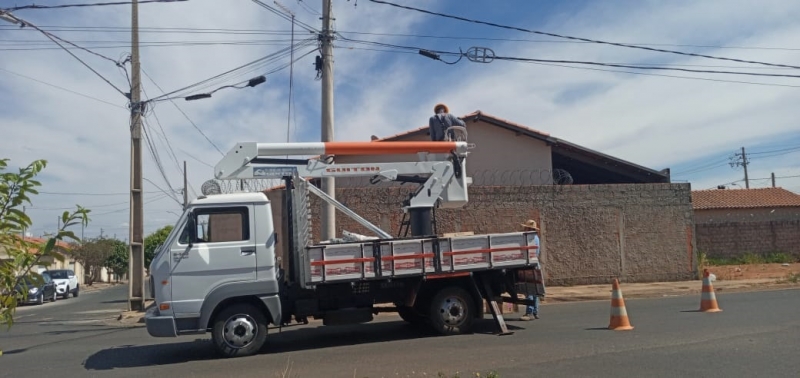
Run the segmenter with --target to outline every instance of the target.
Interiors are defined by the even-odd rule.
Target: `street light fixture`
[[[208,98],[212,97],[212,94],[222,89],[227,88],[231,88],[242,89],[248,87],[254,87],[263,83],[266,82],[266,76],[262,75],[248,80],[246,84],[242,85],[230,85],[221,87],[214,90],[208,93],[204,93],[200,94],[192,95],[185,97],[185,101],[190,101]]]

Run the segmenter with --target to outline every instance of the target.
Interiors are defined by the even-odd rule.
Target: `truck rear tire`
[[[467,333],[471,330],[476,309],[472,296],[465,290],[457,286],[444,287],[431,299],[430,310],[430,322],[435,332],[445,335],[463,334]]]
[[[220,311],[214,319],[212,334],[212,340],[217,351],[224,357],[238,357],[249,356],[257,353],[265,343],[267,336],[267,320],[262,310],[255,306],[245,303],[237,303]]]

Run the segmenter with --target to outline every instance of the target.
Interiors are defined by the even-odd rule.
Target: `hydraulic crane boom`
[[[407,208],[431,208],[440,200],[439,205],[446,208],[461,207],[468,201],[467,191],[468,179],[464,173],[466,156],[470,146],[465,142],[338,142],[316,143],[284,143],[280,144],[245,142],[236,144],[215,167],[215,177],[220,180],[257,179],[279,179],[294,175],[304,178],[339,177],[373,177],[372,183],[383,181],[408,181],[417,182],[423,185],[419,193],[412,198]],[[419,154],[421,162],[407,162],[342,164],[326,163],[321,156],[305,159],[290,159],[282,157],[304,155],[344,155],[355,156],[398,155]],[[409,175],[428,176],[427,178],[409,178]]]
[[[249,142],[237,143],[215,167],[215,177],[220,180],[259,179],[284,179],[294,177],[305,179],[327,177],[372,177],[371,182],[392,181],[419,183],[420,187],[410,197],[402,209],[410,215],[412,235],[428,235],[432,234],[431,215],[433,207],[452,208],[463,207],[468,201],[467,188],[471,180],[465,175],[465,164],[468,150],[473,147],[466,142],[427,142],[336,142],[314,143],[285,143],[281,144]],[[327,163],[324,158],[331,155],[344,156],[409,155],[418,154],[420,162],[392,162],[343,164]],[[320,196],[326,201],[332,203],[342,210],[343,205],[326,196]],[[287,157],[317,155],[311,158],[301,159]],[[369,222],[359,220],[363,225]]]

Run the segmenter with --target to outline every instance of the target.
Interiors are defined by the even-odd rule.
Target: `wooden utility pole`
[[[130,311],[144,311],[144,251],[143,228],[143,185],[141,143],[143,105],[141,101],[141,87],[138,24],[138,0],[132,0],[132,41],[131,48],[132,84],[130,96],[131,108],[130,122],[131,128],[131,148],[130,219],[129,244],[130,248],[129,269],[130,274],[128,302]]]
[[[332,43],[333,39],[332,20],[332,0],[323,0],[323,5],[321,45],[322,61],[321,127],[321,136],[322,142],[329,142],[334,140],[334,104],[333,89],[334,85],[333,80],[333,48]],[[323,240],[329,240],[336,236],[335,230],[336,216],[335,209],[330,203],[324,202],[321,220],[321,236]],[[330,177],[325,177],[321,179],[323,191],[332,198],[335,198],[335,180]],[[327,155],[325,158],[331,161],[333,157]]]

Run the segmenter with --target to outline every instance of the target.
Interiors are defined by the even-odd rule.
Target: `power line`
[[[59,195],[82,196],[107,196],[126,195],[130,195],[130,192],[112,193],[98,193],[76,192],[56,192],[38,191],[38,194],[55,195]],[[146,192],[142,192],[146,194],[159,193],[158,191],[148,191]]]
[[[700,172],[709,170],[728,165],[728,158],[724,162],[718,161],[700,166],[677,172],[672,174],[674,176],[685,176],[691,174],[699,173]]]
[[[39,5],[34,4],[4,9],[6,11],[12,11],[32,9],[58,9],[63,8],[86,7],[106,6],[117,5],[129,5],[133,3],[129,2],[107,2],[105,3],[89,3],[71,4],[53,5],[49,6]],[[137,2],[138,4],[151,3],[155,3],[159,2],[163,3],[168,2],[177,2],[188,1],[186,0],[142,0]]]
[[[747,69],[776,70],[781,69],[785,70],[789,68],[752,67],[720,65],[711,65],[689,64],[659,63],[625,63],[613,62],[607,64],[622,65],[628,65],[643,66],[643,68],[649,66],[659,66],[682,67],[693,67],[716,68]],[[393,50],[388,47],[385,49],[378,49],[350,46],[336,46],[339,48],[350,50],[359,50],[409,54],[418,54],[418,51],[411,50],[404,47]],[[343,42],[357,43],[356,40],[348,40]],[[449,52],[448,55],[458,55],[458,53]],[[433,50],[423,49],[429,51]]]
[[[621,73],[637,75],[694,80],[728,83],[745,84],[751,85],[783,87],[800,88],[800,85],[781,84],[773,83],[764,83],[735,80],[719,79],[699,77],[692,77],[631,71],[575,66],[568,65],[536,62],[526,61],[525,63],[564,68],[587,70],[604,72]],[[399,49],[399,52],[405,52],[418,53],[419,49],[433,52],[444,55],[460,55],[460,53],[422,49],[414,47],[388,44],[371,41],[362,41],[344,38],[348,42],[367,44],[378,44],[382,46]],[[374,50],[377,51],[389,51],[385,50]],[[362,48],[354,48],[357,49],[364,49]]]
[[[127,97],[125,93],[107,79],[93,68],[57,41],[60,40],[75,47],[93,54],[100,57],[111,61],[118,65],[119,63],[112,59],[96,53],[72,43],[43,30],[27,21],[26,21],[15,16],[11,16],[25,26],[29,26],[39,31],[73,57],[108,84],[111,86],[121,94]]]
[[[662,70],[677,71],[697,73],[726,74],[754,76],[775,77],[800,78],[800,75],[793,75],[749,72],[710,70],[700,70],[672,67],[645,66],[641,65],[633,65],[609,63],[585,61],[563,60],[555,60],[513,57],[495,56],[494,59],[499,60],[522,62],[551,63],[560,64],[575,64],[611,67],[626,68],[648,70]]]
[[[735,80],[719,79],[696,77],[692,77],[673,75],[660,74],[619,70],[606,69],[598,68],[573,66],[556,64],[540,63],[530,63],[541,65],[557,67],[578,69],[596,71],[620,73],[649,76],[695,80],[727,83],[746,84],[750,85],[767,86],[800,88],[800,85],[779,84],[773,83],[764,83],[744,81]]]
[[[509,38],[475,37],[467,36],[448,36],[428,35],[412,34],[390,33],[360,32],[362,31],[338,31],[342,33],[394,37],[404,37],[439,39],[460,40],[473,40],[488,41],[511,42],[545,43],[564,44],[586,44],[594,42],[578,41],[546,40],[517,39]],[[631,45],[642,46],[665,46],[682,47],[705,48],[733,49],[756,50],[773,50],[800,51],[800,48],[765,47],[749,46],[731,46],[709,45],[676,44],[658,43],[627,43]]]
[[[588,44],[593,42],[578,41],[517,39],[513,38],[500,38],[465,36],[430,35],[420,34],[382,33],[351,30],[338,30],[339,33],[405,38],[409,37],[418,38],[462,40],[469,40],[540,43],[567,44]],[[212,34],[235,35],[290,35],[291,31],[260,29],[236,29],[214,28],[178,28],[156,27],[139,27],[139,33],[188,34]],[[661,46],[728,49],[757,50],[800,51],[800,48],[760,46],[735,46],[680,44],[636,42],[626,42],[626,44],[638,46]],[[52,31],[69,32],[122,33],[131,33],[130,27],[100,26],[78,26],[48,25],[43,27]],[[19,31],[27,31],[10,25],[0,25],[0,30]]]
[[[187,47],[210,46],[242,46],[246,47],[257,46],[274,46],[286,43],[282,40],[258,40],[256,41],[201,41],[195,42],[191,41],[175,42],[170,41],[166,42],[152,42],[140,44],[140,47]],[[35,47],[40,43],[32,43],[30,44],[22,44],[16,45],[0,44],[0,51],[39,51],[58,50],[58,47],[49,47],[45,46],[39,47]],[[87,47],[94,49],[131,49],[131,44],[122,44],[118,45],[95,45]],[[81,48],[65,47],[68,49],[79,49]]]
[[[283,20],[291,21],[291,17],[290,17],[279,10],[259,0],[250,0],[271,12],[279,17],[285,19]],[[307,31],[315,33],[319,33],[319,30],[307,24],[300,21],[295,21],[297,25],[299,25]]]
[[[722,57],[677,51],[613,42],[563,35],[552,33],[533,30],[483,21],[430,11],[380,0],[368,0],[375,3],[383,4],[405,9],[433,15],[467,22],[486,25],[504,29],[513,30],[571,40],[574,40],[628,48],[687,56],[700,57],[704,58],[728,61],[777,67],[782,67],[800,69],[800,66],[789,65],[739,59]]]
[[[130,210],[129,207],[124,207],[126,208],[122,208],[101,213],[94,214],[94,216],[99,216],[111,214],[126,211],[126,210]],[[168,197],[173,198],[165,194],[162,194],[155,196],[149,200],[142,203],[146,204],[154,202]]]
[[[21,74],[4,69],[0,67],[0,71],[1,71],[20,77],[34,81],[38,83],[52,87],[73,94],[109,105],[126,110],[128,109],[123,106],[119,105],[94,97],[59,86],[54,84],[43,81]]]
[[[175,190],[172,186],[167,176],[162,163],[154,142],[150,136],[148,131],[151,127],[149,123],[145,118],[144,121],[144,126],[147,126],[141,128],[145,136],[146,141],[146,145],[155,164],[158,170],[165,182],[167,186],[170,190],[170,198],[171,198],[180,204],[182,203],[174,196]],[[146,180],[155,186],[159,189],[162,189],[156,185],[156,184],[149,180]],[[165,193],[169,193],[167,191],[161,190]]]
[[[778,155],[783,155],[783,154],[792,152],[800,150],[800,147],[790,147],[792,148],[787,148],[774,150],[757,152],[750,152],[749,155],[756,155],[771,154],[778,153]],[[778,156],[776,155],[770,155],[773,156]]]
[[[144,34],[151,33],[174,34],[212,34],[235,35],[289,35],[291,31],[285,30],[251,29],[233,29],[211,28],[186,28],[164,27],[140,27],[139,32]],[[77,26],[49,25],[47,26],[40,26],[52,31],[69,32],[112,33],[131,33],[131,27],[101,26]],[[19,31],[27,31],[27,29],[21,29],[12,25],[0,25],[0,30]]]
[[[209,78],[201,81],[156,97],[147,101],[159,101],[170,97],[179,98],[178,93],[182,93],[199,87],[205,84],[208,84],[215,80],[223,80],[235,73],[244,69],[261,64],[268,64],[284,56],[288,55],[291,49],[300,48],[316,41],[316,38],[310,38],[300,42],[298,45],[283,49],[239,66]]]

